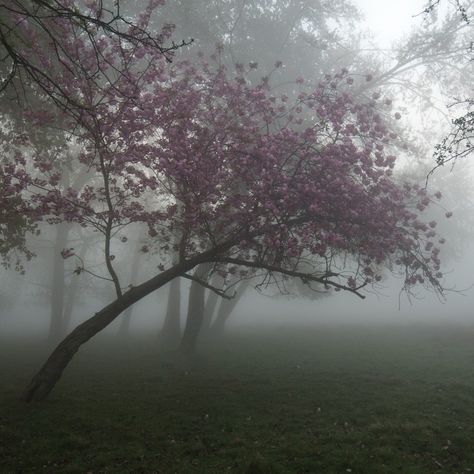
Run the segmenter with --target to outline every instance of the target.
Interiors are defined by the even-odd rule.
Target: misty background
[[[446,6],[441,5],[437,20],[429,20],[423,14],[424,2],[407,0],[394,2],[360,1],[320,2],[325,13],[312,24],[304,17],[299,27],[307,32],[308,38],[288,38],[280,44],[281,36],[258,38],[264,32],[258,14],[254,23],[236,19],[230,34],[228,12],[224,11],[232,2],[209,2],[208,10],[197,16],[181,2],[169,2],[156,23],[176,23],[175,38],[194,39],[193,45],[181,50],[177,55],[192,55],[198,50],[209,52],[223,36],[235,34],[229,60],[258,63],[249,74],[250,80],[267,72],[275,61],[283,61],[283,67],[272,71],[276,83],[280,82],[284,89],[287,80],[300,76],[317,78],[325,72],[346,66],[362,76],[369,73],[375,78],[369,83],[361,80],[361,94],[369,95],[380,90],[393,101],[392,113],[400,112],[399,133],[408,146],[398,153],[397,173],[417,178],[423,186],[427,175],[434,166],[433,149],[450,130],[452,119],[458,111],[449,108],[456,93],[461,94],[469,90],[472,77],[472,62],[458,68],[450,48],[458,52],[463,39],[452,36],[444,16],[448,14]],[[430,292],[421,290],[411,297],[400,292],[403,283],[386,272],[377,290],[367,292],[365,301],[344,293],[304,295],[290,289],[288,295],[282,294],[275,287],[254,289],[251,282],[233,311],[226,328],[257,324],[332,323],[474,323],[474,294],[472,264],[474,257],[473,163],[468,158],[436,170],[426,185],[431,192],[438,190],[444,195],[439,208],[433,210],[435,219],[449,211],[454,213],[449,221],[440,220],[439,233],[447,240],[443,252],[445,300]],[[23,273],[12,269],[2,269],[0,277],[0,330],[1,334],[28,333],[48,336],[54,292],[69,292],[63,303],[70,313],[68,327],[74,327],[113,297],[111,285],[85,272],[78,272],[78,259],[64,261],[64,277],[59,289],[54,275],[60,252],[65,248],[83,249],[84,267],[93,273],[101,274],[100,249],[93,236],[74,228],[63,241],[54,227],[43,227],[39,236],[29,238],[28,247],[37,255],[24,265]],[[134,305],[130,328],[139,332],[161,331],[167,308],[169,285]],[[131,246],[122,254],[118,244],[117,264],[124,272],[131,271],[130,280],[141,281],[152,271],[150,255],[144,254],[131,255]],[[190,282],[181,279],[181,325],[185,324]],[[422,50],[436,35],[445,44],[439,57],[432,51]],[[118,333],[123,322],[123,315],[105,331]],[[321,70],[312,71],[304,57],[312,56]],[[215,21],[204,21],[210,10],[216,15]],[[135,238],[133,229],[126,237],[129,242]],[[146,244],[137,240],[137,250]],[[134,257],[138,268],[132,269]]]

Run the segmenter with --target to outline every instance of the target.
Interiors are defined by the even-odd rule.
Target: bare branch
[[[188,274],[183,274],[182,277],[190,280],[196,282],[202,286],[212,291],[222,298],[230,300],[234,298],[236,294],[235,290],[233,294],[234,295],[229,295],[225,292],[227,291],[220,290],[211,285],[204,281],[196,277],[192,276]]]
[[[312,274],[295,271],[272,265],[267,264],[263,262],[249,261],[243,259],[222,257],[224,258],[217,258],[213,259],[214,262],[227,263],[253,268],[264,269],[270,272],[280,273],[286,275],[299,278],[304,282],[308,281],[312,281],[320,283],[326,286],[331,286],[338,289],[348,291],[356,295],[362,299],[366,297],[358,291],[365,286],[365,284],[355,288],[340,284],[329,279],[329,278],[338,276],[338,274],[330,272],[325,273],[321,276],[317,276]]]

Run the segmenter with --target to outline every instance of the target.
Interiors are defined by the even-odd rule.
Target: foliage
[[[178,229],[182,237],[178,249],[182,260],[208,251],[211,261],[286,273],[355,292],[374,280],[373,267],[388,259],[404,268],[406,286],[425,281],[440,290],[438,249],[432,241],[435,226],[421,223],[411,206],[423,210],[431,200],[424,190],[408,185],[401,189],[391,178],[395,158],[387,153],[391,137],[373,103],[356,104],[346,88],[353,80],[347,70],[328,76],[314,89],[306,90],[302,80],[297,81],[301,90],[294,104],[268,90],[265,81],[256,86],[247,84],[239,64],[235,73],[219,64],[219,52],[210,61],[203,57],[199,62],[179,61],[170,66],[159,49],[140,43],[126,47],[116,38],[102,35],[100,30],[84,32],[61,17],[51,17],[51,28],[61,32],[63,52],[57,65],[36,43],[28,22],[18,24],[31,38],[31,47],[23,52],[24,57],[38,58],[51,74],[50,81],[42,85],[47,97],[68,96],[68,104],[61,104],[61,116],[52,117],[51,109],[32,109],[27,116],[35,127],[61,123],[83,148],[76,165],[94,172],[94,179],[80,191],[60,188],[60,177],[40,155],[33,162],[40,175],[29,175],[29,189],[37,209],[45,218],[52,216],[95,228],[105,235],[106,264],[120,296],[120,282],[114,270],[110,242],[112,234],[132,222],[145,222],[158,250],[168,252],[173,233]],[[298,263],[311,255],[319,257],[318,274],[295,272]],[[357,266],[343,265],[347,255],[352,255]],[[22,153],[16,160],[17,167],[27,162]],[[105,62],[97,71],[98,53]],[[176,202],[181,203],[184,212],[176,213]],[[103,80],[118,71],[113,82]],[[10,173],[13,179],[20,180],[18,173]]]
[[[26,185],[26,179],[21,179],[22,173],[18,174],[18,167],[10,163],[0,163],[0,175],[2,178],[2,183],[0,187],[0,260],[2,265],[7,268],[13,267],[18,271],[23,271],[23,267],[22,262],[23,258],[30,259],[34,254],[27,248],[25,234],[26,232],[35,233],[37,229],[30,207],[25,203],[21,197],[21,193]],[[13,176],[17,177],[15,180]]]
[[[126,308],[178,276],[184,276],[200,263],[212,263],[216,272],[239,272],[244,277],[258,270],[265,279],[281,274],[363,296],[362,289],[381,280],[379,269],[383,266],[401,274],[407,292],[419,284],[442,293],[438,239],[434,221],[424,222],[420,215],[440,194],[431,195],[417,185],[397,183],[392,174],[396,158],[392,153],[394,137],[380,111],[391,104],[380,92],[362,102],[354,92],[354,78],[347,69],[326,74],[316,85],[308,85],[303,77],[295,80],[291,97],[273,92],[266,76],[259,82],[248,82],[243,64],[225,65],[222,45],[208,58],[205,54],[192,61],[185,58],[171,63],[146,28],[159,2],[151,2],[134,23],[118,16],[124,30],[110,32],[100,21],[102,1],[87,1],[83,10],[70,0],[65,8],[42,15],[7,8],[6,17],[20,41],[21,66],[33,83],[37,100],[24,112],[24,120],[35,133],[60,128],[64,133],[68,167],[89,179],[76,188],[63,179],[64,167],[58,167],[26,137],[26,144],[9,157],[11,165],[2,168],[12,190],[33,209],[37,217],[49,223],[68,222],[93,229],[103,236],[104,261],[117,298],[75,329],[55,351],[25,391],[24,400],[45,398],[78,348],[114,320]],[[128,238],[113,239],[133,223],[148,227],[149,244],[142,247],[143,253],[159,254],[155,276],[131,288],[123,285],[116,264],[116,253],[128,247]],[[169,38],[170,27],[164,27],[160,41]],[[54,32],[53,40],[44,42],[44,31]],[[27,68],[33,65],[35,71],[48,71],[35,77]],[[74,255],[70,248],[63,251],[64,258]],[[71,147],[80,153],[67,153]]]
[[[77,77],[77,70],[85,71],[80,57],[74,56],[68,48],[81,36],[88,38],[90,50],[95,52],[95,58],[89,57],[94,64],[89,63],[89,80],[97,83],[104,81],[111,86],[115,80],[106,74],[101,74],[103,66],[107,61],[100,53],[100,37],[114,38],[125,48],[129,46],[141,46],[153,48],[169,61],[179,44],[164,45],[172,29],[166,29],[153,36],[146,28],[147,15],[146,11],[136,23],[122,14],[120,1],[114,2],[113,7],[107,7],[101,2],[85,2],[85,9],[71,0],[57,1],[29,0],[25,1],[7,0],[0,3],[0,98],[2,105],[2,159],[0,163],[0,175],[2,179],[0,190],[0,257],[5,267],[12,264],[20,271],[22,257],[31,258],[33,254],[26,246],[25,237],[28,233],[36,232],[38,228],[35,224],[38,214],[25,195],[26,176],[19,166],[26,166],[19,155],[27,155],[34,151],[24,149],[29,145],[40,146],[45,161],[57,158],[56,144],[52,149],[52,137],[63,145],[65,138],[61,133],[43,130],[39,137],[36,130],[25,130],[24,110],[49,105],[44,112],[48,116],[52,105],[67,110],[70,115],[80,115],[83,103],[72,96],[56,74],[67,69],[70,77]],[[153,8],[162,2],[156,1],[148,7]],[[70,33],[69,41],[63,41]],[[105,69],[110,71],[109,64]]]
[[[82,69],[81,59],[73,51],[74,46],[64,44],[65,36],[73,34],[76,40],[80,42],[79,36],[87,38],[91,49],[89,58],[90,80],[100,77],[113,82],[112,78],[100,73],[108,69],[108,59],[101,54],[101,37],[120,41],[122,48],[144,47],[153,49],[170,61],[178,45],[164,46],[171,32],[171,27],[164,29],[158,34],[152,34],[146,29],[151,11],[164,2],[160,0],[152,0],[135,23],[122,14],[120,1],[113,2],[113,6],[108,7],[101,1],[88,0],[84,2],[85,9],[72,0],[57,1],[39,0],[29,0],[25,1],[7,0],[0,5],[1,24],[0,35],[0,45],[2,52],[1,66],[5,76],[0,87],[0,93],[9,87],[14,87],[18,92],[18,84],[37,88],[59,106],[67,108],[81,107],[80,102],[74,103],[73,99],[57,78],[56,72],[65,66],[72,69]],[[25,52],[35,44],[40,54],[36,57]],[[45,52],[53,53],[46,58]]]

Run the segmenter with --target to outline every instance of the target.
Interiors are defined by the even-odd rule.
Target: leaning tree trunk
[[[178,276],[192,269],[199,262],[193,261],[186,261],[171,268],[137,286],[132,288],[77,327],[57,346],[41,369],[33,378],[22,395],[23,401],[44,400],[60,378],[64,370],[81,346],[116,319],[125,309]]]
[[[60,378],[64,370],[80,347],[82,345],[112,322],[129,304],[125,295],[98,312],[94,316],[78,326],[60,343],[37,374],[33,378],[23,394],[22,399],[28,402],[34,400],[43,400],[50,392]]]
[[[53,250],[53,264],[51,286],[51,312],[50,319],[49,342],[55,343],[63,337],[65,332],[64,323],[64,300],[65,290],[64,259],[60,253],[67,246],[68,237],[70,226],[64,223],[57,225],[56,233],[55,246]]]
[[[225,326],[228,320],[239,300],[245,291],[249,284],[249,280],[244,280],[238,287],[235,294],[234,298],[230,299],[222,299],[222,300],[219,306],[218,313],[215,320],[210,329],[210,331],[213,335],[217,336],[221,335],[224,331]]]
[[[133,312],[133,306],[129,306],[125,311],[122,317],[121,323],[119,328],[118,335],[121,338],[125,338],[129,335],[130,331],[131,320]]]
[[[204,317],[205,297],[205,287],[195,281],[192,281],[190,289],[188,304],[188,310],[186,324],[180,346],[180,351],[186,354],[191,354],[195,352],[196,345],[203,321]],[[194,276],[205,281],[211,269],[211,264],[205,263],[199,265],[194,272]]]

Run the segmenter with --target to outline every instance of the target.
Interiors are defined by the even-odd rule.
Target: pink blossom
[[[101,55],[105,60],[98,71],[96,51],[86,36],[79,41],[67,27],[64,35],[70,57],[51,68],[58,83],[72,98],[81,98],[89,105],[78,114],[65,117],[59,109],[51,119],[69,121],[78,137],[79,153],[70,155],[71,169],[86,170],[92,179],[74,193],[64,188],[54,166],[47,160],[28,156],[1,171],[9,194],[0,192],[3,208],[17,184],[20,192],[32,183],[44,188],[30,199],[43,219],[72,221],[94,229],[119,228],[134,224],[144,229],[142,250],[151,260],[162,254],[179,252],[183,262],[203,254],[221,260],[236,258],[291,268],[299,255],[318,263],[334,255],[341,268],[352,258],[370,269],[397,260],[401,271],[409,276],[407,284],[429,280],[439,263],[432,244],[434,225],[425,223],[421,214],[431,203],[431,196],[412,185],[403,186],[391,177],[396,159],[388,154],[395,136],[389,132],[390,121],[377,110],[378,91],[368,103],[352,96],[349,88],[340,87],[341,81],[354,82],[345,72],[327,75],[314,89],[298,78],[302,91],[297,98],[271,93],[265,84],[251,85],[246,82],[243,65],[234,65],[237,71],[228,71],[221,63],[218,50],[211,58],[200,57],[168,63],[159,52],[145,45],[129,53],[112,37],[100,38]],[[346,264],[346,276],[334,277],[331,283],[352,292],[363,286],[372,274],[360,275]],[[48,118],[40,107],[31,109],[25,118],[41,132]],[[36,58],[42,53],[35,43],[24,53]],[[54,59],[54,54],[43,54],[45,62]],[[107,82],[108,73],[118,79],[112,84]],[[139,21],[145,24],[149,15],[146,11]],[[255,70],[259,65],[252,61],[247,67]],[[428,260],[423,270],[416,264]],[[371,82],[372,73],[364,77]],[[174,255],[164,255],[171,261]]]

